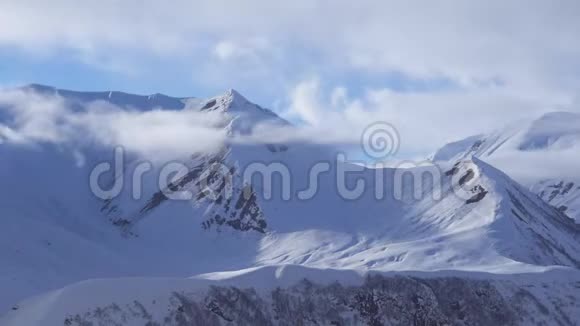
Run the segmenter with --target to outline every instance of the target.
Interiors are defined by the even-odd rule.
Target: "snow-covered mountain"
[[[215,151],[173,158],[185,169],[160,190],[157,178],[166,165],[153,160],[149,171],[143,174],[140,196],[134,197],[133,172],[142,166],[143,158],[129,152],[122,167],[123,176],[104,176],[104,185],[123,179],[125,186],[117,197],[97,198],[90,190],[88,179],[94,165],[113,158],[113,148],[42,143],[32,147],[8,142],[0,145],[0,177],[10,188],[0,196],[0,257],[6,267],[0,270],[0,311],[10,310],[0,318],[0,325],[193,325],[398,324],[512,324],[549,323],[572,324],[580,318],[580,295],[576,289],[580,281],[580,226],[500,171],[477,158],[456,161],[449,165],[404,169],[370,169],[336,160],[337,150],[315,142],[283,144],[236,142],[236,136],[251,135],[255,126],[265,124],[287,126],[287,122],[232,91],[210,99],[177,99],[161,95],[142,96],[113,92],[81,93],[36,86],[32,90],[64,97],[79,110],[88,110],[92,101],[105,101],[119,108],[183,110],[220,113],[226,118],[223,127],[231,139]],[[245,174],[256,166],[272,175],[271,183]],[[362,192],[354,198],[345,198],[344,188],[353,189],[363,181]],[[338,175],[346,169],[358,169],[347,174],[342,188]],[[328,163],[322,173],[311,174],[317,163]],[[77,154],[82,152],[83,164],[78,164]],[[52,290],[45,294],[21,301],[25,298]],[[205,139],[182,139],[187,143]]]
[[[580,159],[578,155],[580,148],[580,114],[568,112],[552,112],[544,115],[537,119],[512,123],[488,134],[472,136],[446,145],[439,150],[431,158],[436,161],[448,161],[453,162],[459,159],[466,159],[475,156],[490,162],[509,174],[517,180],[527,186],[544,200],[577,220],[580,220],[580,174],[577,169]]]
[[[446,145],[437,151],[433,156],[433,161],[443,161],[463,159],[473,156],[484,157],[490,157],[498,153],[515,150],[524,152],[546,150],[561,150],[580,147],[580,114],[568,112],[551,112],[533,120],[515,122],[488,134],[472,136]]]

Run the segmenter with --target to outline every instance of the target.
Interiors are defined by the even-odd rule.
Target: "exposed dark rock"
[[[63,324],[67,326],[92,325],[124,325],[128,321],[149,326],[174,325],[279,325],[283,326],[304,325],[461,325],[483,326],[488,325],[516,325],[545,324],[542,320],[548,320],[560,325],[575,325],[574,321],[565,313],[563,307],[575,306],[576,298],[560,302],[553,298],[549,306],[529,290],[508,281],[493,281],[461,278],[457,277],[421,278],[398,276],[386,277],[377,275],[368,277],[361,286],[342,285],[338,283],[319,285],[306,280],[286,288],[276,288],[269,292],[258,292],[252,288],[243,289],[227,286],[212,286],[203,294],[172,293],[164,316],[153,318],[156,314],[149,312],[145,306],[136,301],[124,306],[114,304],[67,317]]]
[[[484,142],[484,140],[477,140],[471,147],[470,152],[474,152],[478,150]]]
[[[144,214],[152,210],[168,199],[168,197],[162,192],[164,191],[160,191],[156,193],[155,193],[151,199],[147,201],[143,208],[140,211],[141,214]]]
[[[207,157],[193,157],[200,162],[189,169],[187,173],[177,180],[172,182],[164,189],[153,194],[151,198],[139,209],[138,213],[128,219],[122,217],[120,213],[115,218],[111,218],[114,224],[127,229],[158,207],[169,200],[171,194],[181,191],[191,191],[194,205],[201,205],[208,204],[210,208],[203,215],[208,218],[200,223],[203,229],[208,230],[215,226],[219,227],[226,226],[241,231],[256,231],[262,233],[266,232],[267,225],[253,188],[249,185],[242,187],[236,187],[234,178],[236,170],[233,166],[224,171],[226,164],[227,151],[225,150],[218,154]],[[111,201],[105,201],[106,208],[111,205]],[[232,208],[232,199],[235,204]]]
[[[469,198],[466,202],[466,204],[470,204],[478,202],[482,200],[487,194],[489,192],[482,187],[483,186],[477,185],[475,187],[470,190],[475,194],[473,196]]]
[[[471,169],[470,169],[466,171],[466,172],[459,180],[459,185],[462,186],[471,180],[472,180],[475,175],[474,171]]]
[[[445,172],[446,177],[447,176],[451,176],[455,174],[459,169],[459,164],[462,162],[456,162],[453,167],[449,170]]]
[[[129,220],[128,220],[121,218],[117,218],[119,219],[112,220],[112,224],[116,226],[122,227],[126,227],[132,224],[131,223]]]
[[[565,195],[573,188],[574,184],[573,182],[569,182],[564,188],[561,194],[564,195]]]
[[[235,205],[236,213],[233,218],[227,220],[226,224],[235,229],[243,231],[254,230],[262,233],[266,232],[267,223],[263,218],[263,214],[257,202],[257,197],[253,189],[250,185],[246,185],[238,196],[238,199]]]
[[[270,152],[276,153],[277,152],[284,152],[288,150],[288,146],[284,145],[268,144],[266,144],[266,146]]]
[[[529,223],[516,211],[517,210],[511,209],[511,211],[514,215],[517,218],[521,221],[527,224]]]
[[[563,213],[565,213],[568,209],[569,208],[565,205],[562,205],[557,208],[558,210],[559,211]]]
[[[207,110],[215,106],[216,104],[216,100],[214,99],[215,100],[211,100],[204,105],[200,110],[202,111]]]

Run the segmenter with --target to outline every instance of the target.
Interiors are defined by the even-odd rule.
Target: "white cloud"
[[[260,38],[252,38],[243,41],[221,40],[215,46],[214,53],[221,61],[240,60],[258,61],[255,63],[261,63],[260,57],[271,49],[266,39]]]
[[[217,150],[224,144],[226,138],[225,123],[224,117],[217,114],[207,114],[189,110],[173,111],[156,110],[144,112],[134,111],[123,111],[108,105],[104,108],[95,107],[103,104],[96,103],[88,109],[89,113],[77,116],[74,123],[88,129],[96,139],[105,144],[113,146],[121,145],[130,150],[142,153],[150,157],[158,157],[169,158],[176,155],[187,155],[201,152],[205,153]]]
[[[292,116],[296,116],[300,118],[311,125],[318,125],[322,123],[322,118],[325,113],[325,107],[320,101],[320,81],[317,79],[311,79],[300,83],[291,91],[290,98],[291,99],[290,106],[288,113]]]
[[[489,163],[497,167],[519,182],[525,185],[532,185],[540,180],[555,179],[573,180],[578,179],[578,162],[580,162],[580,154],[577,147],[572,149],[543,151],[519,151],[515,150],[509,151],[505,151],[495,156],[486,159]]]
[[[472,135],[496,129],[523,117],[538,116],[555,108],[550,98],[539,102],[535,97],[523,98],[499,88],[442,91],[433,93],[402,93],[384,89],[369,89],[360,97],[348,97],[345,87],[337,87],[327,92],[323,91],[317,79],[308,79],[297,85],[290,93],[288,118],[304,120],[307,124],[298,131],[283,132],[277,129],[276,136],[262,137],[268,139],[277,136],[280,142],[295,139],[335,143],[358,144],[366,127],[378,121],[388,122],[398,130],[400,141],[400,153],[406,156],[427,155],[446,143]]]
[[[240,49],[235,43],[228,41],[220,41],[215,47],[214,51],[217,57],[222,60],[227,60],[233,57],[239,56],[243,54],[244,53],[243,49]]]
[[[7,142],[22,144],[51,143],[79,146],[89,145],[95,143],[107,146],[121,146],[130,151],[147,156],[147,158],[167,159],[201,152],[205,153],[219,150],[226,140],[225,117],[217,113],[202,113],[192,110],[169,111],[165,110],[139,111],[117,107],[105,102],[93,102],[88,104],[84,110],[74,110],[70,102],[59,96],[43,95],[31,91],[15,90],[0,91],[0,114],[9,116],[5,123],[0,125],[0,138]]]
[[[325,69],[363,69],[375,73],[394,70],[419,78],[446,77],[466,85],[478,85],[497,80],[523,92],[533,89],[541,95],[564,96],[578,85],[578,76],[580,45],[577,41],[577,32],[580,28],[580,3],[572,0],[549,2],[515,0],[505,1],[496,0],[464,3],[448,0],[434,2],[414,1],[358,1],[356,8],[348,1],[329,2],[305,0],[287,1],[282,3],[254,0],[241,3],[222,0],[198,2],[179,0],[169,3],[154,1],[119,1],[111,0],[84,2],[70,0],[40,1],[0,1],[0,44],[15,46],[35,52],[61,48],[75,49],[94,57],[117,50],[135,49],[152,55],[179,56],[202,52],[213,53],[224,59],[251,54],[256,46],[251,40],[259,39],[274,43],[288,51],[286,57],[289,61],[299,53],[316,53]],[[301,63],[296,61],[296,68],[300,71]]]
[[[66,114],[66,106],[62,98],[54,97],[49,97],[34,93],[18,91],[0,91],[0,115],[4,110],[12,119],[11,126],[5,125],[3,127],[5,137],[15,141],[22,142],[26,140],[37,141],[59,142],[63,140],[66,136],[68,126],[59,126],[63,118]]]

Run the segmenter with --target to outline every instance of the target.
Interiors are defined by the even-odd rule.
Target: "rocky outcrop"
[[[561,212],[566,214],[572,218],[580,222],[578,211],[579,213],[580,191],[580,186],[577,181],[564,180],[560,179],[549,179],[547,180],[543,180],[531,186],[531,190],[539,195],[538,196],[551,205],[557,208]]]
[[[230,163],[228,159],[228,152],[227,148],[217,154],[201,157],[193,157],[187,172],[178,179],[168,184],[166,188],[158,191],[153,194],[135,211],[128,213],[118,207],[123,205],[112,199],[104,200],[100,212],[108,217],[112,224],[120,228],[125,235],[134,235],[133,226],[162,205],[167,204],[176,193],[186,191],[190,192],[192,206],[199,208],[197,216],[202,216],[201,227],[205,230],[216,229],[220,231],[224,226],[240,231],[254,231],[266,234],[267,224],[254,189],[251,184],[245,184],[236,170],[234,163]]]
[[[577,323],[569,313],[579,309],[578,295],[559,298],[557,289],[551,289],[551,297],[538,296],[538,288],[546,289],[548,285],[518,285],[508,280],[480,280],[455,277],[421,278],[402,276],[387,277],[378,275],[368,277],[362,286],[347,286],[336,283],[328,285],[320,285],[304,280],[290,287],[261,291],[251,288],[240,288],[225,286],[211,286],[203,295],[173,292],[167,302],[154,302],[146,304],[137,301],[124,305],[113,304],[66,317],[62,323],[67,326],[94,325],[147,325],[151,326],[172,325],[178,326],[193,325],[401,325],[572,325]],[[160,317],[159,310],[164,312]]]

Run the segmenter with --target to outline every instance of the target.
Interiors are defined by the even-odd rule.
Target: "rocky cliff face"
[[[267,223],[253,187],[242,180],[242,176],[236,171],[235,162],[229,160],[229,149],[225,148],[220,153],[201,157],[193,157],[188,160],[187,170],[182,176],[171,182],[165,188],[154,193],[147,199],[136,203],[138,206],[129,211],[122,209],[127,204],[118,199],[104,200],[100,211],[105,214],[114,225],[119,226],[125,235],[136,235],[133,226],[163,204],[170,204],[171,198],[178,193],[186,191],[191,195],[189,202],[194,208],[191,212],[192,216],[202,216],[201,228],[205,230],[215,229],[219,231],[227,227],[240,231],[254,231],[262,233],[266,233]]]
[[[558,285],[551,284],[533,284],[523,285],[507,280],[480,280],[455,277],[423,278],[400,276],[388,277],[376,275],[368,277],[361,286],[345,286],[340,284],[320,285],[304,280],[290,287],[276,288],[270,291],[260,291],[253,288],[242,288],[223,286],[212,286],[203,294],[172,292],[167,302],[141,302],[136,300],[126,305],[112,304],[65,317],[63,321],[64,326],[107,325],[147,325],[151,326],[172,325],[178,326],[195,325],[368,325],[376,326],[383,325],[562,325],[575,325],[577,321],[573,319],[571,311],[579,312],[580,306],[578,290],[575,295],[556,295]],[[542,291],[551,288],[552,297],[543,297]],[[578,289],[580,284],[568,284]],[[164,311],[160,315],[155,311]]]

